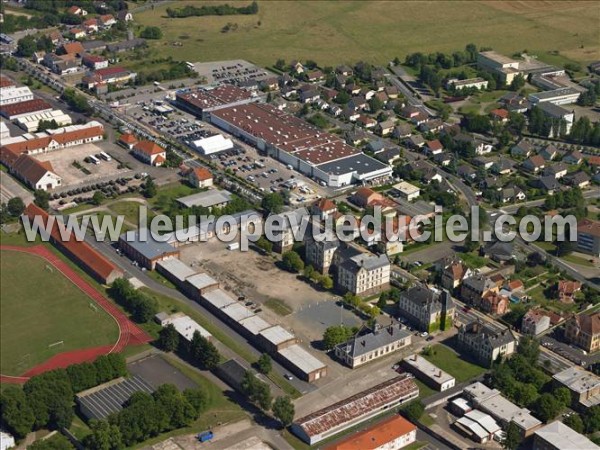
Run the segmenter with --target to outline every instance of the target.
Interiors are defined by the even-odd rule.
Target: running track
[[[32,376],[54,369],[66,367],[73,364],[92,361],[101,355],[121,352],[127,345],[140,345],[150,342],[152,338],[128,319],[126,315],[88,283],[76,272],[47,248],[41,245],[26,247],[2,245],[0,250],[16,251],[31,254],[42,258],[52,265],[111,316],[115,319],[119,328],[119,336],[117,342],[112,346],[105,346],[82,349],[61,353],[56,355],[20,376],[8,376],[0,374],[0,382],[7,383],[24,383]]]

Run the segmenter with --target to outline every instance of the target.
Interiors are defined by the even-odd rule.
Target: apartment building
[[[352,247],[347,248],[336,251],[337,283],[338,287],[342,290],[350,292],[355,295],[366,296],[378,293],[388,288],[390,281],[391,264],[386,254],[376,255],[369,253],[364,253]]]
[[[310,265],[322,274],[327,274],[334,260],[334,256],[340,245],[340,242],[331,230],[320,235],[310,235],[305,242],[305,260],[307,265]]]
[[[484,324],[478,321],[475,321],[460,327],[458,335],[458,341],[459,347],[470,355],[482,365],[488,367],[501,356],[508,356],[515,352],[517,343],[516,339],[510,330],[507,328],[501,330],[494,328],[489,324]]]
[[[565,330],[565,340],[580,347],[588,352],[592,352],[597,351],[600,347],[600,314],[599,312],[590,315],[584,314],[578,315],[572,318],[567,322]]]
[[[577,251],[592,255],[595,257],[600,257],[600,221],[596,221],[585,218],[577,224]]]
[[[273,237],[273,251],[282,254],[292,249],[293,245],[296,241],[296,236],[298,237],[298,241],[302,241],[304,236],[298,235],[301,230],[301,225],[303,221],[308,220],[309,216],[309,211],[303,207],[292,211],[270,216],[267,218],[267,222],[273,225],[272,229]]]
[[[450,294],[447,290],[440,291],[421,285],[417,285],[403,292],[398,303],[398,312],[400,317],[405,317],[416,327],[421,331],[434,332],[440,330],[445,330],[451,328],[454,317],[455,307]]]

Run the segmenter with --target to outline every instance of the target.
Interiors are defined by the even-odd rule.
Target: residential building
[[[414,200],[420,196],[420,188],[412,184],[405,181],[402,181],[394,185],[393,189],[399,193],[400,197],[410,201]]]
[[[531,156],[535,153],[535,146],[527,140],[521,140],[518,144],[514,145],[511,149],[511,155],[514,156],[525,157],[527,158]]]
[[[291,427],[292,432],[309,445],[314,445],[321,441],[359,424],[387,410],[408,402],[418,397],[419,389],[411,375],[403,374],[352,396],[294,421]]]
[[[595,450],[600,449],[600,447],[583,435],[578,433],[568,426],[557,420],[534,432],[533,450],[571,450],[578,449]]]
[[[60,75],[64,75],[76,73],[81,70],[81,59],[74,54],[57,55],[53,53],[47,53],[43,59],[43,64],[45,65],[53,72]]]
[[[550,138],[566,135],[570,133],[575,119],[575,115],[573,110],[570,111],[557,105],[556,103],[550,102],[541,102],[536,105],[537,108],[542,111],[545,115],[553,120],[553,125],[550,130],[549,135]],[[557,103],[562,105],[563,103]]]
[[[556,179],[560,179],[567,175],[568,169],[567,165],[563,163],[558,163],[545,167],[543,172],[544,176],[552,176]]]
[[[369,253],[364,253],[352,247],[347,247],[336,252],[336,259],[337,274],[336,281],[337,285],[341,290],[350,292],[355,295],[366,296],[378,293],[389,288],[390,279],[391,265],[389,259],[386,254],[376,255]]]
[[[576,345],[590,353],[600,349],[600,313],[597,312],[592,314],[579,314],[567,321],[564,335],[566,341]]]
[[[494,315],[504,315],[508,311],[510,302],[508,297],[497,292],[492,291],[487,293],[482,296],[479,302],[479,307],[483,312]]]
[[[402,292],[398,304],[398,313],[400,317],[405,317],[417,328],[421,331],[434,332],[440,330],[447,330],[451,328],[454,318],[455,310],[455,306],[450,293],[446,290],[438,291],[423,285],[417,285],[407,290]]]
[[[83,78],[82,83],[87,89],[95,89],[98,85],[113,84],[122,85],[132,81],[137,77],[137,74],[119,66],[105,67],[107,68],[98,69]]]
[[[134,134],[130,133],[123,133],[119,138],[118,143],[126,148],[130,150],[132,150],[134,147],[138,142],[138,141]]]
[[[341,441],[326,447],[325,450],[398,450],[407,446],[416,441],[416,426],[399,415],[394,415],[364,430],[356,433]]]
[[[422,381],[429,386],[441,392],[451,388],[455,386],[455,378],[449,374],[443,371],[423,357],[416,354],[414,354],[403,359],[403,364],[409,372],[413,373],[415,377]]]
[[[515,352],[517,343],[515,337],[509,329],[505,329],[499,330],[488,324],[484,324],[478,321],[474,321],[460,327],[458,335],[458,343],[461,348],[482,365],[488,367],[501,356],[504,357],[508,356]]]
[[[498,288],[492,280],[485,275],[479,273],[475,273],[468,277],[464,278],[460,288],[460,296],[463,301],[471,305],[480,306],[482,298],[490,292],[498,292]]]
[[[396,120],[394,119],[389,119],[382,122],[381,122],[377,125],[376,130],[380,136],[386,136],[393,132],[394,128],[395,128]]]
[[[161,147],[157,144],[151,141],[147,140],[140,141],[133,146],[133,153],[138,159],[147,164],[154,166],[159,166],[163,165],[166,161],[166,150]]]
[[[525,408],[521,408],[504,398],[498,390],[489,388],[481,382],[476,382],[466,387],[463,391],[463,395],[468,399],[472,406],[490,415],[504,427],[511,423],[515,424],[519,430],[522,437],[524,438],[531,435],[542,426],[542,422],[531,415],[530,411]]]
[[[577,225],[577,251],[595,256],[596,257],[600,257],[600,222],[585,218],[579,221]]]
[[[572,406],[579,409],[592,407],[600,404],[600,377],[577,366],[573,366],[555,374],[553,378],[559,387],[562,386],[568,388],[572,395]]]
[[[84,54],[82,58],[82,64],[88,67],[93,70],[103,69],[108,67],[108,60],[100,56],[96,55],[88,54]]]
[[[188,182],[193,186],[199,188],[207,188],[213,186],[213,178],[212,174],[208,169],[201,167],[195,167],[189,171],[188,178]]]
[[[400,324],[390,325],[386,327],[382,327],[377,324],[374,330],[363,330],[348,341],[337,345],[334,349],[335,356],[345,364],[353,369],[397,351],[410,345],[412,334],[402,328]]]
[[[297,234],[300,242],[304,236],[299,236],[298,233],[301,228],[303,221],[307,221],[309,218],[309,211],[303,207],[292,211],[270,216],[271,223],[276,224],[277,229],[273,231],[274,238],[273,241],[273,250],[277,253],[282,254],[292,249],[293,245],[296,241]]]
[[[425,144],[424,151],[429,155],[436,155],[443,152],[444,149],[442,143],[437,139],[431,141],[427,141]]]
[[[126,22],[133,21],[133,16],[131,12],[127,10],[121,10],[117,12],[117,18],[119,21],[123,21]]]
[[[578,281],[566,280],[559,280],[557,284],[557,293],[560,301],[564,303],[574,303],[574,295],[581,290],[582,283]]]
[[[543,157],[539,155],[534,155],[529,158],[522,164],[524,169],[528,171],[533,173],[537,173],[545,167],[546,163]]]
[[[569,185],[582,189],[589,186],[591,182],[591,179],[589,175],[582,171],[580,171],[566,176],[565,179]]]
[[[521,333],[536,336],[545,331],[549,328],[551,323],[549,315],[545,314],[539,309],[530,309],[524,316],[521,323]]]
[[[494,109],[490,112],[490,116],[494,122],[504,123],[508,122],[509,118],[509,111],[505,109],[500,108],[498,109]]]
[[[318,235],[313,235],[313,233],[309,233],[309,235],[305,242],[305,256],[306,264],[311,266],[316,270],[322,274],[327,274],[333,263],[334,256],[340,245],[340,243],[335,234],[331,231]]]
[[[472,272],[462,261],[458,260],[453,260],[447,265],[442,269],[441,282],[442,287],[451,291],[455,289],[462,283],[463,279],[471,276]]]
[[[57,48],[56,53],[58,55],[67,55],[82,56],[85,52],[82,42],[74,42],[68,42],[64,44]]]

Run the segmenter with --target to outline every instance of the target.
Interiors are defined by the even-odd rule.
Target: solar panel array
[[[78,398],[78,402],[83,413],[89,419],[103,419],[114,413],[121,411],[124,405],[134,393],[141,392],[152,393],[154,390],[151,385],[138,375],[126,379],[119,383],[115,384]]]

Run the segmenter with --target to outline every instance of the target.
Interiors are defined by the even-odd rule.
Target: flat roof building
[[[170,324],[174,326],[174,327],[181,337],[188,341],[191,341],[195,332],[198,331],[202,337],[208,340],[212,340],[212,334],[210,333],[190,317],[182,313],[177,313],[170,315],[164,313],[160,313],[155,316],[155,318],[160,325],[164,327]]]
[[[29,87],[23,86],[15,87],[17,86],[9,86],[0,88],[0,106],[8,105],[33,100],[34,96]]]
[[[232,149],[234,145],[230,138],[226,138],[220,134],[216,135],[194,141],[192,142],[192,146],[199,152],[204,155],[208,155]]]
[[[263,345],[271,352],[276,352],[297,343],[298,339],[288,331],[279,325],[276,325],[263,330],[258,334]]]
[[[177,202],[186,207],[189,208],[198,206],[210,209],[214,207],[222,207],[228,204],[232,200],[232,195],[229,191],[225,190],[210,189],[202,192],[183,197],[177,199]]]
[[[409,201],[418,198],[420,194],[420,188],[412,184],[405,181],[401,181],[392,187],[399,193],[401,197]]]
[[[443,371],[423,357],[415,354],[404,359],[403,363],[411,373],[426,384],[439,391],[444,391],[455,386],[455,378],[449,374]]]
[[[590,372],[576,366],[574,366],[557,373],[553,377],[554,380],[571,391],[573,399],[573,406],[580,406],[587,408],[600,404],[600,377]]]
[[[184,290],[194,299],[199,301],[202,296],[207,293],[215,290],[220,288],[220,283],[205,273],[197,273],[187,278],[184,284]]]
[[[210,89],[201,88],[189,90],[183,90],[176,93],[176,102],[181,108],[186,110],[199,117],[206,118],[213,112],[227,107],[243,105],[260,99],[252,95],[252,93],[236,86],[227,84]]]
[[[239,323],[245,332],[251,336],[256,337],[261,331],[267,329],[273,325],[267,322],[258,315],[254,315],[243,319],[239,321]]]
[[[165,260],[157,262],[156,267],[157,272],[158,272],[178,287],[182,287],[187,279],[197,273],[189,266],[180,260],[175,258],[170,258]]]
[[[599,447],[586,437],[578,433],[571,428],[557,420],[536,431],[534,437],[533,450],[572,450],[576,449],[595,450],[600,449]]]
[[[553,90],[530,94],[528,98],[533,105],[540,103],[548,102],[555,105],[570,104],[577,102],[581,92],[571,87],[562,88]]]
[[[293,433],[309,445],[313,445],[340,432],[357,425],[379,414],[384,410],[398,406],[418,397],[419,389],[411,375],[405,374],[384,382],[369,389],[358,393],[348,398],[294,421],[291,428]]]
[[[309,382],[315,381],[325,377],[327,374],[327,366],[298,344],[294,344],[284,348],[276,353],[275,356],[282,364],[287,367],[300,378]]]
[[[161,237],[154,236],[148,229],[142,230],[131,230],[121,235],[119,239],[119,249],[131,259],[138,262],[141,266],[153,271],[157,262],[170,258],[179,258],[179,251],[174,247],[168,243],[163,241]]]
[[[229,296],[226,292],[220,289],[216,289],[202,295],[202,299],[217,311],[235,302],[235,300]]]

